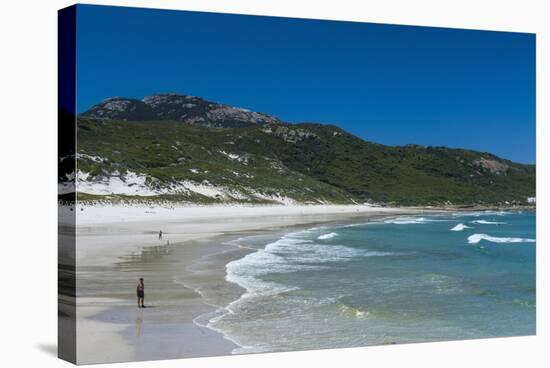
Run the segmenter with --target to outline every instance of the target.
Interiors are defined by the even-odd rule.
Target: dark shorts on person
[[[143,298],[144,296],[144,291],[137,291],[137,297],[139,298]]]

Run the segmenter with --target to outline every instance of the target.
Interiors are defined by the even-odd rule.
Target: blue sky
[[[140,98],[153,93],[175,92],[203,97],[210,100],[269,113],[289,122],[317,122],[334,124],[366,140],[390,145],[417,144],[469,148],[493,153],[518,162],[535,163],[535,35],[528,34],[312,20],[80,5],[77,12],[77,100],[79,113],[108,97],[117,96]]]

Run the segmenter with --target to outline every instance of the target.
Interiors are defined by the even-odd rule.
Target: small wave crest
[[[336,237],[338,234],[334,232],[330,232],[332,233],[323,234],[317,237],[317,239],[322,240],[330,239]]]
[[[531,243],[537,240],[528,238],[510,237],[496,237],[485,234],[474,234],[468,237],[468,242],[471,244],[477,244],[483,240],[488,241],[494,243]]]
[[[437,219],[422,217],[398,217],[396,218],[391,218],[384,221],[384,223],[389,224],[396,224],[400,225],[411,224],[423,224],[435,222],[444,222],[448,220],[445,220]]]
[[[339,308],[340,312],[345,315],[349,315],[354,317],[358,319],[363,319],[368,317],[370,313],[367,311],[352,307],[348,305],[342,303]]]
[[[458,224],[451,229],[449,230],[454,231],[463,231],[464,229],[471,228],[471,227],[466,225],[462,223],[461,223],[459,224]]]
[[[492,216],[505,216],[515,214],[520,214],[523,212],[521,211],[497,211],[487,210],[485,211],[474,211],[458,212],[451,215],[454,217],[471,217]]]
[[[506,224],[506,222],[489,221],[485,220],[475,220],[471,222],[474,223],[478,224],[493,225],[497,225]]]

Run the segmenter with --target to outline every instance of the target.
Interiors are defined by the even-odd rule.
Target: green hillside
[[[223,128],[165,120],[147,121],[110,120],[80,117],[78,121],[78,169],[83,175],[78,179],[86,183],[79,189],[79,199],[128,199],[168,200],[206,203],[229,202],[252,203],[285,203],[292,201],[307,203],[348,203],[379,202],[405,205],[472,204],[526,203],[527,197],[535,197],[535,166],[514,163],[487,153],[441,147],[404,146],[392,147],[364,141],[334,126],[315,124],[289,124],[278,122]],[[124,190],[109,191],[124,185]],[[143,190],[149,190],[143,197]]]

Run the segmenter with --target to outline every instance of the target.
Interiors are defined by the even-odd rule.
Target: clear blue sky
[[[78,6],[77,52],[78,110],[82,112],[107,97],[118,96],[140,98],[153,93],[175,92],[203,97],[210,100],[270,113],[290,122],[308,121],[334,124],[366,140],[390,145],[415,144],[470,148],[490,152],[515,161],[535,163],[535,35],[527,34],[311,20],[93,6]]]

